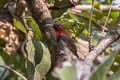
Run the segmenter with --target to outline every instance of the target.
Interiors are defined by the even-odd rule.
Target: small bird
[[[77,49],[72,39],[69,34],[63,27],[63,25],[59,24],[54,24],[53,27],[55,29],[56,33],[56,37],[58,42],[61,40],[63,40],[66,44],[68,48],[73,54],[75,56],[78,58],[79,58],[78,54],[77,53]]]

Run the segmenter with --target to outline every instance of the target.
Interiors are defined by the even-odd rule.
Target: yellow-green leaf
[[[27,18],[27,20],[34,33],[36,38],[39,40],[43,39],[42,38],[42,34],[39,28],[39,27],[33,18]]]
[[[19,19],[15,18],[13,18],[14,26],[18,29],[25,33],[27,33],[27,31],[22,23]]]

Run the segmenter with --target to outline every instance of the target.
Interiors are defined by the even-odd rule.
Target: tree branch
[[[54,10],[59,10],[69,8],[76,6],[72,4],[68,4],[68,5],[59,6],[49,5],[48,8]]]
[[[89,23],[88,28],[88,36],[89,48],[89,53],[92,49],[92,45],[91,32],[92,26],[91,26],[93,15],[94,4],[94,0],[92,0],[92,6],[91,10]]]
[[[118,11],[120,10],[120,6],[118,5],[111,5],[113,6],[109,5],[100,5],[99,8],[100,10],[105,11],[109,11],[109,10],[111,6],[111,10]],[[87,11],[85,10],[90,10],[92,7],[92,5],[78,5],[74,7],[76,8],[75,9],[80,10]],[[94,9],[95,11],[95,8]]]
[[[68,8],[75,7],[75,9],[80,10],[87,11],[85,10],[90,10],[92,7],[92,5],[77,5],[75,6],[71,4],[60,6],[56,6],[48,4],[47,5],[49,6],[46,6],[50,9],[55,10],[59,10]],[[119,11],[120,9],[119,5],[111,5],[113,6],[107,5],[100,5],[99,8],[100,10],[105,11],[109,11],[109,10],[111,6],[111,10],[115,11]],[[95,9],[94,8],[94,10],[95,10]]]
[[[104,25],[104,27],[107,25],[108,21],[111,11],[111,10],[113,3],[114,0],[112,0],[112,3],[111,3],[109,11],[106,19]],[[104,33],[104,28],[103,31]]]
[[[108,30],[108,28],[107,28],[101,24],[97,22],[96,23],[93,19],[92,22],[92,23],[96,25],[98,29],[102,30],[105,29],[103,30]],[[76,14],[73,14],[76,16],[84,19],[88,21],[89,21],[89,17],[88,19],[87,17]]]
[[[53,22],[52,18],[48,9],[43,1],[44,0],[26,0],[28,4],[30,9],[31,9],[32,13],[32,15],[35,20],[39,26],[39,27],[41,30],[43,34],[44,40],[47,45],[49,49],[51,54],[52,66],[52,67],[56,65],[56,62],[59,56],[59,51],[60,53],[59,46],[57,44],[56,38],[56,34],[54,29],[52,28],[54,27],[50,27],[49,24],[53,24]]]
[[[48,9],[42,0],[26,0],[31,9],[33,18],[35,19],[39,26],[44,36],[44,39],[50,51],[52,58],[52,64],[55,64],[55,62],[58,58],[59,52],[60,54],[59,47],[60,46],[58,46],[56,41],[55,32],[53,28],[48,25],[49,24],[53,24],[53,21]],[[103,40],[101,40],[97,46],[96,46],[94,50],[91,51],[85,60],[85,64],[83,72],[84,78],[81,80],[88,80],[91,72],[91,69],[93,62],[99,54],[103,51],[113,42],[117,39],[119,38],[120,34],[120,17],[119,17],[117,22],[116,23],[115,28],[110,31]],[[81,66],[83,67],[82,64]]]
[[[0,67],[6,68],[7,69],[11,71],[22,78],[22,79],[27,80],[27,78],[26,78],[21,74],[15,70],[10,67],[6,65],[0,65]]]
[[[86,58],[85,61],[85,68],[83,72],[84,72],[83,76],[84,74],[84,79],[82,80],[88,80],[91,72],[92,65],[94,61],[107,47],[116,40],[120,37],[120,16],[119,16],[116,23],[114,28],[110,30],[108,34],[103,38],[105,39],[102,39],[99,43],[94,49],[95,50],[92,50]]]

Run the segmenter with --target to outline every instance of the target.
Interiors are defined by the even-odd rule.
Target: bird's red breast
[[[56,36],[58,40],[63,32],[66,36],[70,37],[69,33],[65,30],[63,29],[56,31]]]

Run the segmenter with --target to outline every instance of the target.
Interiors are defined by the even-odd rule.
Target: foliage
[[[38,25],[31,16],[30,18],[26,18],[26,21],[27,19],[29,25],[34,33],[34,37],[32,37],[29,33],[28,35],[28,39],[27,43],[25,47],[28,54],[28,56],[27,60],[24,59],[22,53],[20,52],[18,52],[11,56],[9,56],[4,52],[3,51],[4,45],[0,45],[0,64],[8,64],[14,68],[30,80],[42,80],[46,78],[47,80],[51,80],[45,75],[48,73],[51,66],[51,58],[50,53],[46,45],[42,41],[43,36],[41,30],[40,30]],[[87,38],[88,33],[88,29],[90,14],[90,10],[77,12],[73,13],[71,9],[68,10],[66,7],[65,9],[55,10],[50,10],[52,17],[55,23],[58,23],[63,24],[64,28],[68,31],[74,40],[75,41],[77,42],[77,39],[80,38],[88,42],[88,36]],[[90,79],[91,80],[120,80],[120,75],[119,77],[120,71],[120,55],[118,54],[119,52],[120,46],[116,47],[115,46],[119,43],[115,42],[106,49],[102,54],[102,56],[109,56],[109,58],[103,63],[99,65],[97,65],[97,68],[93,73]],[[92,28],[91,32],[92,36],[92,43],[94,46],[98,44],[98,43],[106,34],[110,29],[114,27],[116,21],[119,14],[119,12],[117,11],[111,11],[108,21],[106,26],[105,27],[109,30],[104,31],[100,29],[99,28],[98,24],[100,24],[102,26],[104,25],[108,15],[108,11],[103,12],[105,11],[100,10],[100,5],[110,5],[112,0],[106,0],[102,2],[102,0],[96,0],[94,4],[95,9],[93,13],[92,24]],[[71,66],[67,66],[63,68],[57,68],[56,71],[59,76],[60,79],[63,80],[76,80],[76,75],[75,77],[76,71],[74,68],[74,65]],[[26,35],[28,31],[21,21],[17,18],[13,18],[13,23],[16,28],[25,33],[25,35]],[[68,5],[70,4],[69,0],[45,0],[46,2],[55,4],[55,6],[61,6]],[[13,72],[8,71],[7,73],[6,71],[6,77],[5,75],[4,80],[10,80],[11,78],[15,78],[15,80],[22,80],[21,78],[12,73]],[[87,5],[91,4],[92,0],[83,0],[80,4],[84,5],[88,4]],[[0,8],[4,7],[3,6],[8,0],[0,0]],[[4,68],[0,68],[0,76],[2,75],[5,69]],[[113,47],[118,49],[118,52],[112,52]],[[112,71],[113,73],[112,75],[108,73],[108,72]],[[117,63],[117,65],[114,65],[114,63]],[[116,44],[116,45],[113,44],[117,43]]]
[[[26,63],[27,67],[27,71],[29,75],[29,79],[32,80],[40,80],[44,79],[46,74],[50,68],[51,64],[50,56],[48,48],[41,42],[37,40],[33,39],[32,39],[30,35],[28,35],[28,42],[26,48],[28,55],[28,59]]]
[[[63,24],[65,29],[68,31],[69,31],[69,32],[73,38],[79,37],[79,36],[85,28],[85,27],[84,23],[79,22],[78,18],[74,15],[71,13],[67,12],[65,13],[60,17],[56,19],[55,20],[56,24],[57,23]]]
[[[0,9],[5,5],[8,0],[0,0]]]
[[[76,80],[76,74],[75,76],[76,73],[74,69],[74,68],[73,64],[72,66],[67,66],[61,69],[59,68],[56,69],[56,71],[58,74],[61,80]],[[67,74],[67,75],[66,76],[66,74]]]
[[[101,65],[100,66],[92,75],[90,79],[91,80],[97,80],[95,79],[100,80],[107,80],[107,73],[109,70],[112,64],[114,59],[118,53],[119,52],[113,52],[115,53],[111,53],[109,58]],[[118,75],[118,74],[117,73],[117,75]]]
[[[25,33],[27,33],[27,31],[22,23],[19,19],[15,18],[13,19],[14,25],[15,27]]]
[[[42,38],[42,34],[40,30],[38,25],[37,24],[34,20],[33,18],[27,18],[28,23],[32,29],[36,38],[39,40],[43,39]]]
[[[120,70],[119,68],[117,72],[116,72],[107,79],[110,80],[120,80],[120,75],[119,77],[120,71]]]

